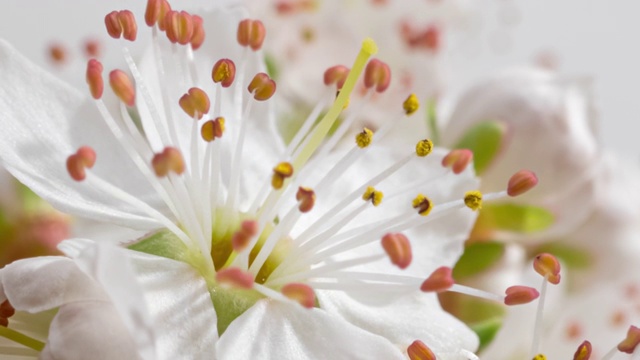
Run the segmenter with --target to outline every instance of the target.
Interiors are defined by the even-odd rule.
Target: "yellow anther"
[[[384,196],[382,192],[377,190],[373,187],[369,185],[363,194],[362,199],[365,201],[371,201],[374,206],[378,206],[381,202]]]
[[[286,162],[281,162],[273,168],[272,185],[274,189],[278,190],[282,188],[285,179],[291,177],[293,174],[293,167],[290,163]]]
[[[369,129],[365,127],[362,132],[356,135],[355,139],[356,143],[360,148],[364,148],[370,145],[373,139],[373,132]]]
[[[469,191],[465,193],[464,201],[466,206],[475,211],[481,209],[482,207],[482,194],[481,192],[476,190],[477,191]]]
[[[432,152],[434,146],[432,141],[428,139],[424,139],[424,140],[419,141],[416,146],[416,154],[421,157],[424,157],[428,155]]]
[[[201,135],[204,140],[208,142],[215,140],[215,138],[219,138],[223,135],[225,128],[225,119],[222,117],[217,117],[216,119],[205,122],[201,128]]]
[[[543,354],[538,354],[534,356],[532,360],[547,360],[547,357]]]
[[[403,108],[405,112],[406,115],[409,116],[416,112],[419,108],[419,101],[416,95],[412,94],[408,96],[408,97],[403,103]]]
[[[429,214],[433,207],[431,200],[424,195],[422,194],[418,194],[412,203],[413,208],[418,210],[418,213],[422,216],[426,216]]]

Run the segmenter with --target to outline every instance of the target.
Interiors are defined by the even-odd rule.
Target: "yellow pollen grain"
[[[428,139],[427,139],[419,141],[416,145],[416,154],[420,157],[424,157],[428,155],[432,152],[433,148],[433,142]]]
[[[373,132],[369,129],[364,127],[363,131],[356,135],[355,139],[357,146],[361,148],[365,148],[370,145],[373,139]]]
[[[403,103],[403,108],[405,112],[406,115],[409,116],[416,112],[419,108],[419,101],[416,95],[415,94],[411,94]]]
[[[369,185],[363,194],[362,198],[365,202],[370,200],[374,206],[379,206],[384,196],[382,192],[377,190],[373,187]]]
[[[419,214],[422,216],[426,216],[429,214],[433,207],[433,205],[429,198],[422,194],[418,194],[412,203],[413,208],[417,209]]]
[[[482,194],[481,192],[476,190],[477,191],[469,191],[465,193],[464,201],[466,206],[475,211],[481,209],[482,207]]]

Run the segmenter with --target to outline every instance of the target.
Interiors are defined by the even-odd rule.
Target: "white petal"
[[[0,276],[4,292],[7,298],[16,310],[34,313],[43,311],[58,307],[70,302],[83,301],[106,301],[106,297],[99,287],[76,266],[72,260],[64,257],[40,257],[16,261],[0,270]]]
[[[109,296],[117,314],[128,330],[137,347],[139,353],[143,359],[152,360],[156,358],[155,344],[156,337],[153,325],[145,303],[143,292],[136,281],[134,271],[126,250],[109,243],[93,243],[87,243],[79,255],[74,260],[78,267],[97,282]],[[70,243],[75,240],[66,240]]]
[[[342,292],[332,291],[318,291],[317,295],[322,309],[340,316],[350,323],[367,331],[385,337],[400,349],[405,349],[415,340],[421,340],[442,360],[457,360],[468,359],[458,350],[463,349],[474,352],[478,346],[478,338],[468,327],[451,315],[442,310],[435,295],[416,293],[405,296],[387,305],[381,306],[368,306],[358,302]]]
[[[244,359],[294,359],[298,360],[313,359],[403,359],[402,352],[385,339],[362,330],[349,324],[340,318],[319,309],[305,309],[295,305],[273,301],[261,300],[231,324],[218,342],[218,356],[219,360]]]
[[[146,229],[156,227],[158,223],[139,210],[133,209],[103,190],[73,181],[66,170],[66,159],[81,146],[86,145],[93,147],[97,154],[97,162],[92,172],[144,200],[155,201],[156,197],[148,192],[150,188],[108,129],[95,107],[87,98],[37,67],[3,40],[0,44],[0,82],[4,85],[0,90],[0,109],[3,113],[0,123],[3,130],[0,134],[0,157],[10,172],[22,182],[62,211],[103,221],[109,220],[127,226]]]
[[[213,359],[215,355],[215,345],[218,338],[217,329],[217,319],[211,298],[204,279],[199,273],[187,264],[164,258],[136,252],[132,252],[130,256],[137,273],[137,280],[142,288],[149,312],[154,322],[157,339],[157,353],[161,355],[161,359],[171,360],[180,358],[201,359]]]
[[[88,358],[109,360],[114,359],[140,359],[133,339],[122,322],[118,312],[110,302],[79,302],[62,306],[51,324],[49,339],[46,346],[41,355],[41,359],[47,359],[83,360]]]

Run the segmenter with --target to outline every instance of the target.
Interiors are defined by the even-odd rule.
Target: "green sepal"
[[[470,328],[478,335],[479,341],[479,350],[483,349],[491,343],[502,326],[503,322],[501,317],[494,317],[489,319],[469,325]]]
[[[475,275],[489,268],[503,257],[505,245],[503,243],[491,241],[479,242],[473,243],[466,247],[463,254],[458,261],[453,269],[453,277],[456,279],[461,279]]]
[[[551,226],[555,221],[555,216],[545,208],[529,205],[509,203],[499,203],[497,204],[484,204],[478,218],[477,222],[481,228],[487,228],[527,234],[533,233],[545,230]]]
[[[163,257],[178,261],[184,262],[194,266],[194,260],[201,257],[198,253],[192,250],[181,240],[177,236],[167,229],[161,229],[149,235],[138,241],[127,246],[127,248],[133,250],[149,254]]]
[[[454,148],[459,149],[468,149],[472,151],[474,155],[474,167],[476,174],[481,175],[490,165],[501,148],[502,140],[505,131],[505,127],[500,123],[493,121],[486,121],[477,124],[468,130],[459,141]]]

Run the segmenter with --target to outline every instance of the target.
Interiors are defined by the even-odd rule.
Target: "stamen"
[[[162,0],[148,0],[146,9],[145,10],[145,22],[149,27],[153,27],[159,19],[162,6]]]
[[[448,267],[443,266],[435,270],[421,285],[420,290],[424,292],[442,292],[447,290],[453,286],[455,282],[452,276],[452,269]]]
[[[89,87],[91,94],[94,99],[100,99],[102,96],[104,88],[104,84],[102,76],[103,66],[99,61],[95,59],[88,60],[86,75],[86,81]]]
[[[205,39],[205,33],[203,25],[203,18],[197,15],[192,15],[193,29],[193,33],[190,41],[192,50],[196,50],[199,49],[203,43]]]
[[[96,159],[96,153],[91,147],[87,146],[83,146],[78,149],[76,153],[68,157],[66,164],[68,172],[72,178],[76,181],[81,181],[85,179],[86,175],[85,168],[92,168],[95,163]]]
[[[416,112],[419,108],[419,101],[416,95],[412,93],[408,97],[403,103],[403,108],[405,112],[406,115],[409,116]]]
[[[529,303],[534,300],[538,298],[540,294],[536,289],[530,287],[524,286],[512,286],[507,288],[505,292],[506,295],[504,299],[504,303],[509,306],[525,304]]]
[[[131,41],[135,41],[137,34],[137,26],[134,14],[128,10],[123,10],[121,11],[113,11],[105,16],[105,23],[108,34],[113,38],[118,39],[122,37],[127,40]]]
[[[215,83],[220,83],[222,87],[229,88],[235,79],[236,71],[235,63],[229,59],[219,59],[214,65],[212,72],[212,78]]]
[[[281,291],[283,295],[292,300],[297,302],[304,307],[310,309],[315,306],[315,295],[313,289],[307,285],[300,283],[291,283],[282,287]]]
[[[252,50],[256,51],[261,48],[266,34],[265,28],[262,22],[259,20],[244,19],[239,23],[237,33],[237,40],[240,45],[245,47],[250,46]]]
[[[432,141],[428,139],[426,139],[419,141],[416,145],[416,154],[420,157],[424,157],[428,155],[432,152],[434,146]]]
[[[225,119],[222,117],[218,117],[213,120],[210,120],[204,123],[201,129],[201,135],[204,140],[208,142],[215,140],[215,138],[221,138],[224,132],[225,128]]]
[[[383,200],[384,194],[380,191],[376,190],[373,186],[368,186],[362,196],[363,201],[371,201],[372,204],[376,207],[381,204],[382,198]]]
[[[531,359],[534,360],[547,360],[547,359],[546,355],[542,354],[538,354],[536,355]]]
[[[462,173],[473,160],[473,151],[466,149],[454,149],[445,156],[442,161],[442,166],[447,168],[451,168],[454,174],[458,174]]]
[[[556,285],[560,282],[561,275],[560,274],[561,269],[560,264],[556,257],[547,253],[543,253],[536,256],[534,260],[533,265],[535,271],[542,276],[550,283]]]
[[[433,203],[431,202],[429,198],[422,194],[418,194],[412,203],[413,208],[418,210],[418,213],[422,216],[426,216],[429,214],[433,207]]]
[[[182,45],[188,44],[191,40],[194,29],[192,17],[189,13],[182,11],[178,12],[172,10],[167,13],[164,18],[164,24],[167,37],[173,44],[178,43]]]
[[[225,285],[232,287],[244,289],[252,289],[254,282],[252,274],[244,271],[239,268],[235,267],[229,267],[231,268],[220,269],[216,274],[216,279],[220,284]]]
[[[466,206],[475,211],[481,209],[482,207],[482,193],[479,191],[469,191],[465,193],[464,201]]]
[[[67,59],[68,52],[67,51],[63,45],[55,43],[57,44],[54,44],[50,45],[49,50],[49,54],[51,59],[55,64],[59,65],[64,63]]]
[[[8,300],[6,300],[0,304],[0,326],[2,326],[7,327],[9,322],[9,318],[15,314],[15,310]]]
[[[99,41],[95,39],[90,39],[85,41],[84,48],[85,56],[95,58],[100,56],[101,52],[101,45]]]
[[[633,354],[636,348],[640,343],[640,329],[634,326],[630,326],[627,333],[626,338],[617,345],[617,349],[621,352],[629,354]]]
[[[373,132],[369,129],[365,127],[362,132],[358,133],[355,138],[356,143],[358,147],[363,148],[364,148],[370,145],[373,139]]]
[[[182,156],[179,150],[173,147],[165,147],[163,152],[155,154],[152,160],[152,165],[157,176],[159,177],[163,177],[168,175],[170,171],[175,173],[179,175],[183,173],[185,169],[185,164]]]
[[[391,78],[391,72],[389,66],[385,63],[377,59],[372,59],[367,65],[365,70],[364,79],[364,84],[367,89],[375,88],[376,92],[380,93],[385,91],[390,84]]]
[[[513,175],[510,179],[508,183],[507,192],[509,196],[513,197],[518,196],[530,190],[536,186],[538,182],[538,178],[532,171],[526,170],[521,170]]]
[[[272,169],[274,173],[272,177],[272,187],[277,190],[281,189],[284,183],[284,180],[292,176],[294,171],[293,167],[290,163],[286,162],[282,162]]]
[[[131,107],[135,105],[135,96],[136,98],[135,88],[127,74],[120,70],[112,70],[109,76],[109,80],[112,90],[118,98],[128,106]]]
[[[161,31],[166,31],[165,20],[167,14],[172,11],[172,9],[168,1],[166,0],[162,0],[162,2],[160,6],[160,11],[158,16],[156,20],[158,28]]]
[[[324,76],[324,84],[328,86],[335,84],[337,89],[340,90],[343,86],[346,80],[350,70],[345,66],[341,65],[337,65],[329,68],[325,71]]]
[[[437,360],[435,354],[431,351],[429,347],[425,345],[421,340],[415,340],[407,349],[407,353],[410,360]]]
[[[253,94],[254,99],[260,101],[264,101],[269,99],[275,93],[276,89],[276,83],[265,73],[257,73],[254,77],[248,86],[249,93]]]
[[[411,245],[408,238],[404,235],[400,233],[395,233],[391,234],[386,234],[382,239],[381,243],[383,248],[389,257],[392,263],[401,269],[405,269],[411,264],[412,258],[412,254]]]
[[[201,119],[203,115],[209,112],[210,106],[210,101],[206,93],[202,89],[195,87],[189,89],[187,93],[182,96],[179,101],[179,104],[184,111],[192,118]]]
[[[299,187],[296,196],[296,200],[300,202],[299,207],[300,212],[305,213],[310,211],[313,207],[315,203],[316,196],[314,191],[310,188],[304,187]]]
[[[589,360],[591,356],[592,352],[592,346],[590,342],[585,340],[579,346],[574,354],[573,360]]]
[[[241,223],[240,229],[233,235],[232,240],[232,245],[234,250],[238,252],[244,250],[249,243],[253,237],[257,235],[259,229],[258,224],[255,220],[246,220]]]

